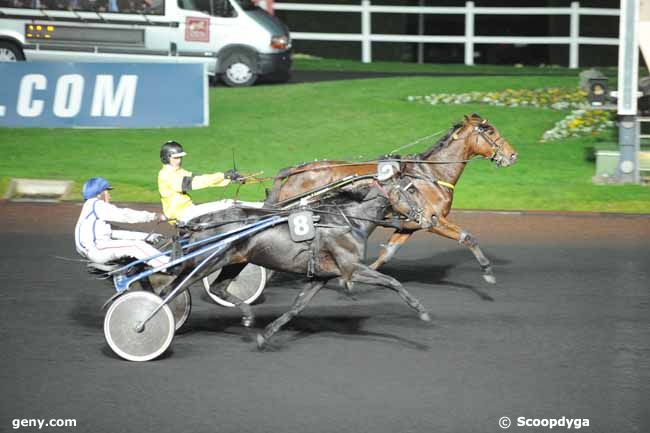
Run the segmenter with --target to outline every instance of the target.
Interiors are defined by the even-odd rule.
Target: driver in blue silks
[[[110,203],[111,196],[109,192],[112,188],[108,181],[101,177],[93,177],[84,183],[82,192],[85,202],[75,228],[75,244],[78,253],[93,262],[103,264],[120,258],[129,257],[136,259],[143,259],[160,254],[160,251],[146,242],[158,240],[162,235],[155,233],[147,233],[112,229],[110,222],[121,223],[146,223],[155,221],[160,222],[166,221],[166,217],[161,214],[118,207]],[[170,260],[168,256],[160,256],[145,262],[153,268],[167,264]]]

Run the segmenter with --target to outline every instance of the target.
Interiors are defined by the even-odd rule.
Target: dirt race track
[[[0,382],[2,386],[0,432],[11,431],[14,418],[76,419],[77,428],[44,428],[40,431],[93,432],[286,433],[366,432],[370,433],[445,432],[551,431],[546,427],[517,427],[518,418],[589,419],[588,432],[650,432],[650,216],[526,213],[456,212],[451,218],[480,237],[485,253],[493,260],[498,281],[493,287],[482,281],[480,271],[469,251],[448,240],[419,234],[383,271],[397,278],[432,312],[432,324],[423,323],[395,294],[362,286],[354,301],[334,288],[322,291],[300,317],[278,334],[272,351],[258,352],[249,334],[240,326],[237,311],[209,304],[196,287],[193,291],[194,310],[183,332],[176,336],[170,351],[159,360],[143,364],[123,361],[114,356],[103,339],[101,305],[113,292],[106,282],[92,279],[82,263],[62,260],[54,256],[75,258],[72,230],[80,208],[78,204],[55,205],[0,202],[0,319]],[[277,275],[265,292],[265,302],[257,306],[257,331],[287,309],[297,292],[299,279]],[[375,256],[389,232],[377,231],[371,239],[369,256]],[[513,425],[505,431],[497,424],[502,416],[510,417]]]

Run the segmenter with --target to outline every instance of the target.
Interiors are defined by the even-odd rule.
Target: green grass
[[[445,92],[488,91],[509,88],[576,87],[578,78],[573,76],[498,77],[415,77],[341,81],[282,86],[275,85],[238,89],[219,87],[211,89],[211,120],[209,128],[128,130],[0,129],[0,188],[5,188],[9,177],[31,177],[75,180],[77,192],[87,177],[99,175],[107,177],[116,187],[113,196],[116,201],[157,202],[156,178],[160,165],[158,154],[161,143],[172,138],[181,142],[189,153],[184,162],[186,169],[201,173],[231,168],[234,148],[239,171],[252,172],[262,170],[270,177],[283,167],[314,159],[369,158],[383,154],[423,136],[448,128],[465,114],[477,112],[491,121],[520,153],[520,162],[511,168],[497,170],[485,160],[469,164],[456,190],[454,207],[478,209],[518,209],[650,212],[650,189],[639,186],[595,186],[591,182],[595,164],[585,158],[585,151],[595,145],[594,139],[575,139],[554,143],[538,143],[541,134],[567,113],[541,109],[508,108],[477,105],[433,106],[406,102],[406,96]],[[234,196],[236,187],[195,191],[195,202],[201,202]],[[244,185],[238,196],[243,199],[260,199],[264,196],[263,185]],[[422,144],[408,151],[422,151],[427,145]]]
[[[438,74],[462,74],[518,76],[538,76],[542,75],[555,76],[577,77],[583,71],[592,68],[586,67],[571,69],[554,65],[542,66],[523,66],[519,67],[500,65],[480,65],[466,66],[462,64],[426,64],[391,62],[381,61],[369,63],[362,63],[357,61],[341,59],[322,59],[297,55],[293,65],[294,69],[308,71],[348,71],[371,72],[415,73]],[[618,71],[616,67],[596,67],[609,78],[608,82],[611,89],[615,88],[618,78]],[[639,77],[649,76],[648,68],[640,66],[639,71]]]
[[[363,63],[351,60],[306,58],[297,57],[294,61],[293,69],[300,70],[352,71],[379,72],[420,73],[451,74],[457,73],[466,74],[480,74],[529,75],[544,75],[577,76],[580,71],[556,66],[546,66],[542,67],[528,66],[519,67],[496,65],[476,65],[469,67],[462,64],[426,64],[391,62],[381,62]]]

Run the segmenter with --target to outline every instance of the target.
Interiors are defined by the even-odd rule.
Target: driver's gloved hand
[[[224,173],[224,178],[235,182],[239,182],[243,181],[243,177],[239,172],[234,169],[230,169]]]

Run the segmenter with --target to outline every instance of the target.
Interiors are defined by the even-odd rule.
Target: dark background
[[[487,15],[476,15],[475,20],[475,34],[481,36],[568,36],[570,32],[570,17],[566,15],[547,16]],[[569,49],[567,45],[549,45],[475,44],[475,64],[568,65],[569,59]],[[357,13],[309,12],[277,10],[275,14],[295,32],[361,33],[361,15]],[[330,58],[361,59],[361,44],[357,42],[339,42],[294,40],[295,52]],[[418,35],[418,14],[385,14],[372,14],[372,32],[383,34]],[[416,62],[418,50],[416,43],[372,43],[373,61],[393,61]],[[425,15],[424,35],[464,35],[465,29],[464,15]],[[618,16],[583,16],[580,20],[580,36],[595,37],[619,37]],[[617,64],[617,46],[602,46],[580,45],[579,66],[613,66]],[[464,63],[464,45],[447,44],[424,44],[424,63]],[[474,7],[570,7],[571,0],[533,0],[524,2],[515,0],[484,1],[476,0]],[[465,0],[425,0],[424,6],[434,7],[457,7],[465,5]],[[581,1],[581,7],[620,8],[619,0]],[[373,0],[372,5],[419,6],[419,0]],[[289,0],[290,3],[360,4],[360,1],[338,0]]]

